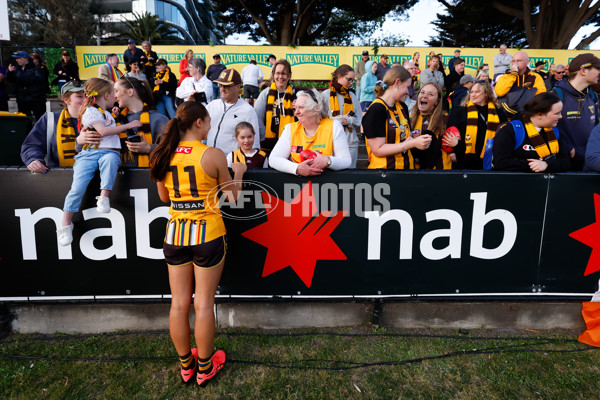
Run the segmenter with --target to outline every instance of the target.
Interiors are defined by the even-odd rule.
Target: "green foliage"
[[[436,26],[437,36],[430,39],[427,44],[434,47],[472,47],[493,48],[498,47],[501,43],[505,43],[511,47],[523,46],[528,43],[522,21],[502,13],[492,7],[492,3],[475,0],[459,0],[447,3],[446,14],[437,14],[437,20],[432,23]],[[503,2],[510,6],[522,4],[522,0],[507,0]]]
[[[339,45],[348,44],[370,35],[380,24],[386,14],[391,11],[402,12],[415,4],[418,0],[365,0],[358,2],[349,2],[345,0],[323,0],[317,1],[285,0],[281,1],[269,0],[243,0],[239,1],[213,0],[214,9],[221,14],[219,18],[219,25],[225,36],[235,33],[249,33],[250,39],[257,41],[266,39],[271,45],[286,45],[293,43],[300,45],[312,45],[316,44]],[[244,19],[239,16],[250,16]]]
[[[111,42],[118,43],[123,43],[125,40],[133,38],[138,44],[148,39],[153,45],[180,44],[184,41],[177,35],[177,31],[170,23],[160,20],[158,16],[147,12],[143,14],[133,13],[135,20],[124,20],[124,28],[118,29],[118,36]]]
[[[69,47],[94,43],[93,37],[96,25],[95,20],[95,15],[102,12],[97,0],[8,0],[11,35],[11,40],[8,44],[13,44],[24,47],[33,46],[41,47],[46,46],[62,46]]]

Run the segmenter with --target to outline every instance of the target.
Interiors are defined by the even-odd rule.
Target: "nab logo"
[[[323,211],[319,213],[310,180],[287,207],[271,207],[273,212],[267,216],[269,220],[243,233],[243,236],[267,248],[267,253],[263,270],[262,277],[265,277],[290,266],[306,286],[310,289],[316,265],[318,260],[347,260],[346,256],[331,237],[332,233],[343,219],[347,211]],[[263,203],[268,204],[275,204],[279,199],[263,191]],[[291,215],[285,216],[285,209],[291,210]],[[307,213],[307,208],[312,211]]]
[[[180,146],[176,148],[176,153],[191,154],[193,148],[192,147]]]

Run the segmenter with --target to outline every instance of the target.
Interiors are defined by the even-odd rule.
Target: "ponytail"
[[[167,125],[164,132],[157,140],[158,145],[151,153],[149,157],[150,173],[151,178],[155,181],[163,181],[170,169],[170,163],[180,141],[182,134],[189,130],[198,119],[204,120],[208,117],[208,112],[202,104],[194,101],[186,101],[177,108],[176,115]]]

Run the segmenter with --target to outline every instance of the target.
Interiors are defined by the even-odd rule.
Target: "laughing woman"
[[[368,169],[415,169],[414,159],[416,154],[421,154],[420,150],[428,149],[431,141],[431,136],[425,134],[412,138],[411,133],[410,122],[408,118],[408,107],[400,101],[407,95],[411,79],[410,73],[402,67],[393,67],[384,74],[384,81],[377,81],[374,91],[378,98],[369,107],[362,123],[366,140],[366,144],[369,161]]]
[[[417,97],[417,104],[413,108],[410,119],[412,129],[412,136],[417,137],[423,134],[431,135],[432,140],[430,152],[427,153],[427,157],[423,157],[418,160],[419,169],[452,169],[452,160],[449,153],[443,151],[441,146],[446,127],[445,117],[442,108],[442,90],[439,85],[432,83],[427,83],[421,89]]]

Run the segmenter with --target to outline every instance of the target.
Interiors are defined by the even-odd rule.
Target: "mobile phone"
[[[126,138],[126,141],[134,143],[139,142],[141,142],[141,136],[139,135],[131,135]]]
[[[198,93],[194,93],[194,99],[196,102],[205,103],[207,102],[206,94],[203,92],[196,92]]]

